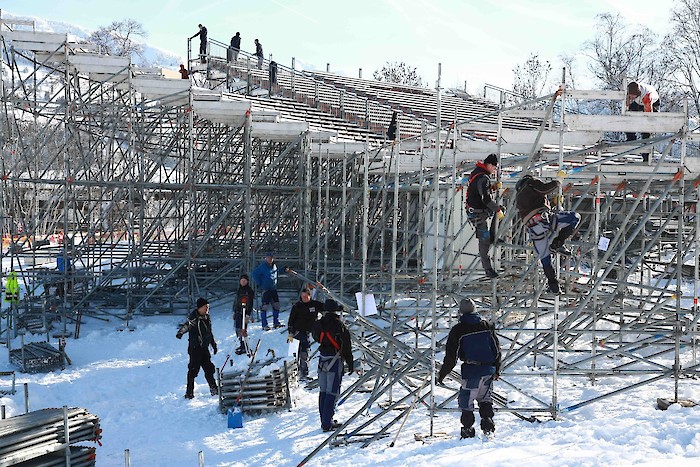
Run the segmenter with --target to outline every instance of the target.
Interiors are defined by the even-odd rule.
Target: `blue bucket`
[[[242,412],[240,408],[236,407],[234,408],[230,408],[227,415],[228,421],[228,428],[243,428],[243,423]]]

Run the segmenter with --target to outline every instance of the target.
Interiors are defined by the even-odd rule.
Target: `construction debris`
[[[71,466],[95,466],[95,449],[69,445],[89,441],[100,443],[101,435],[98,417],[81,408],[64,408],[62,409],[54,408],[35,411],[9,418],[0,421],[0,467],[12,465],[33,466],[67,465],[66,456],[71,457]],[[69,432],[66,437],[66,426]]]

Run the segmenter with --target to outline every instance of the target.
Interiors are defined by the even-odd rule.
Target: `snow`
[[[198,377],[193,401],[184,399],[187,360],[186,337],[179,341],[174,335],[183,316],[137,316],[132,331],[123,330],[122,322],[104,322],[87,318],[78,339],[68,339],[66,351],[73,364],[60,371],[44,374],[17,374],[18,393],[1,399],[9,417],[25,412],[21,386],[27,382],[30,410],[53,407],[81,406],[99,417],[103,432],[102,445],[97,448],[97,466],[123,466],[126,448],[133,466],[196,466],[200,450],[207,466],[296,465],[328,436],[320,430],[317,408],[317,391],[295,386],[293,410],[261,415],[244,415],[243,429],[228,429],[226,414],[219,413],[217,397],[211,397],[202,373]],[[390,465],[449,466],[475,460],[481,465],[655,465],[672,461],[677,465],[696,465],[700,456],[700,407],[682,408],[676,404],[664,412],[655,407],[656,397],[673,397],[673,380],[667,379],[560,415],[557,420],[531,424],[503,411],[496,414],[497,431],[494,439],[485,441],[480,438],[460,441],[458,412],[442,413],[435,418],[434,432],[447,432],[449,438],[436,438],[425,443],[413,441],[413,433],[429,434],[430,424],[427,409],[418,405],[410,415],[393,448],[389,447],[400,424],[389,429],[390,437],[375,441],[363,450],[358,443],[333,448],[324,447],[307,465],[360,466]],[[212,359],[219,368],[230,352],[234,369],[246,369],[249,358],[232,354],[237,343],[228,304],[213,302],[211,314],[220,350]],[[260,340],[259,361],[270,348],[279,356],[287,355],[286,333],[275,331],[263,332],[259,322],[251,324],[250,342]],[[561,393],[593,395],[622,383],[612,377],[600,379],[596,385],[562,383]],[[357,412],[367,396],[356,392],[338,410],[335,417],[342,422]],[[685,398],[700,399],[700,389],[693,379],[680,381],[680,394]],[[454,392],[440,387],[435,394],[438,403]],[[545,400],[552,391],[543,380],[539,389]],[[496,381],[496,391],[507,392],[508,388]],[[343,388],[358,376],[344,377]],[[17,370],[4,362],[0,370]],[[351,428],[364,420],[364,414],[354,421]]]

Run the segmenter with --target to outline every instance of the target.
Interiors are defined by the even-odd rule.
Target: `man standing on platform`
[[[201,63],[206,63],[207,47],[207,28],[201,24],[198,24],[199,30],[196,34],[190,37],[191,40],[199,35],[200,41],[199,54]]]

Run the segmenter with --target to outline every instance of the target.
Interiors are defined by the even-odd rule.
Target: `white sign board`
[[[362,292],[356,292],[356,298],[358,306],[358,310],[361,316],[369,316],[378,314],[378,312],[374,296],[373,294],[366,294],[363,302],[363,296]]]
[[[607,251],[609,247],[610,243],[610,239],[606,237],[602,236],[601,236],[599,240],[598,247],[599,250],[603,251]]]
[[[300,341],[296,339],[294,339],[289,343],[288,348],[288,352],[287,356],[290,357],[296,357],[298,354],[299,347],[300,343]]]

